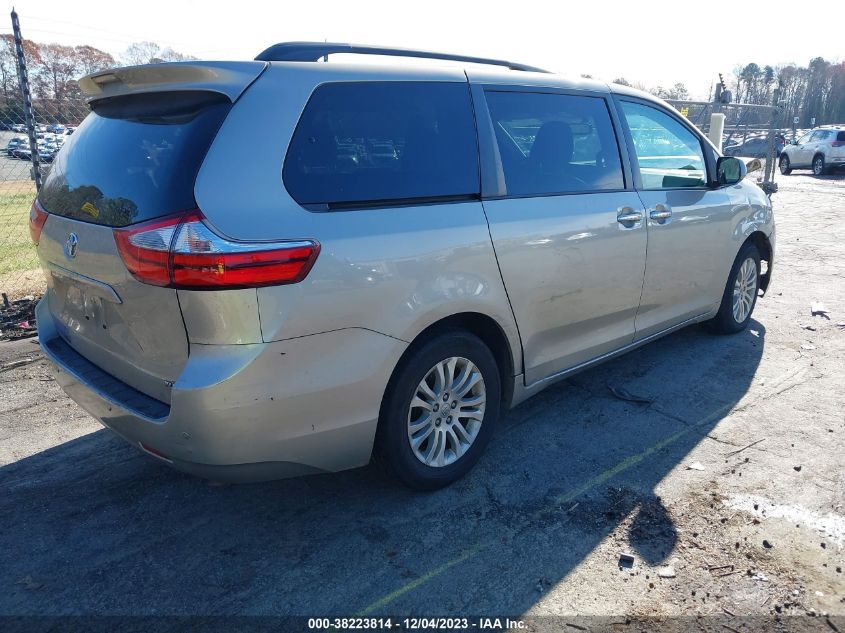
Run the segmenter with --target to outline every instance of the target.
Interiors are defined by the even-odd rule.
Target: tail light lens
[[[845,146],[845,141],[833,141],[832,143],[832,147],[841,147]]]
[[[117,247],[128,270],[138,280],[151,285],[188,289],[233,289],[297,283],[303,280],[310,271],[319,253],[320,244],[312,240],[273,242],[235,242],[221,237],[209,227],[200,211],[193,211],[188,213],[114,230]]]
[[[43,227],[48,217],[48,214],[36,199],[32,203],[30,211],[29,228],[31,238],[34,244],[38,245]]]

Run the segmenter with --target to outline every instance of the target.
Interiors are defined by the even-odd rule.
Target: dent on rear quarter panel
[[[238,100],[221,128],[198,175],[195,193],[199,207],[218,231],[233,239],[257,240],[314,239],[321,243],[321,253],[307,278],[298,284],[259,289],[257,293],[263,340],[272,341],[346,328],[364,328],[408,342],[432,322],[459,312],[479,312],[496,320],[509,338],[515,367],[521,368],[522,361],[517,330],[491,244],[486,219],[480,202],[320,213],[306,211],[289,196],[281,180],[285,152],[300,115],[315,86],[328,81],[435,80],[465,83],[465,73],[456,69],[393,69],[335,64],[274,63]]]
[[[171,419],[159,431],[161,443],[178,451],[173,457],[209,464],[232,464],[281,461],[302,464],[324,471],[334,471],[363,465],[369,460],[377,424],[381,400],[391,372],[407,345],[399,341],[364,329],[346,329],[338,331],[260,345],[217,346],[194,345],[188,365],[174,386]],[[191,438],[188,442],[181,438],[184,430]]]
[[[199,291],[181,290],[177,291],[185,325],[190,343],[207,344],[242,344],[262,342],[256,289],[232,290]]]

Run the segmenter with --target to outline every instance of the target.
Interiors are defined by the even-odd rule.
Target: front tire
[[[747,242],[740,250],[731,269],[723,295],[719,310],[710,323],[713,331],[719,334],[734,334],[746,329],[755,306],[759,288],[760,272],[760,254],[758,249],[753,243]]]
[[[375,451],[376,459],[387,467],[394,476],[409,487],[421,490],[433,490],[449,485],[467,473],[479,459],[491,437],[500,413],[501,401],[501,386],[498,366],[490,349],[477,337],[467,332],[457,330],[442,333],[422,344],[403,360],[391,379],[381,407]]]
[[[792,170],[789,158],[786,154],[782,154],[779,161],[779,167],[781,175],[787,175],[791,174]]]

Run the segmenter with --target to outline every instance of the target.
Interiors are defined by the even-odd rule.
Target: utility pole
[[[721,73],[719,73],[719,81],[715,87],[715,92],[713,96],[713,104],[721,104],[721,96],[722,92],[725,88],[724,80]],[[716,107],[714,106],[714,112]]]
[[[41,190],[41,175],[39,162],[38,145],[27,71],[19,20],[16,12],[13,7],[11,14],[15,45],[15,49],[19,82],[23,103],[24,116],[28,134],[32,167],[32,178],[35,182],[37,192]]]
[[[775,147],[775,137],[780,116],[780,97],[782,86],[779,84],[773,91],[771,116],[769,128],[766,160],[763,181],[760,186],[769,197],[779,189],[774,181],[775,169],[775,162],[777,159],[777,153]]]

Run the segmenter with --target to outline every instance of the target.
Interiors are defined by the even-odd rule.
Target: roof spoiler
[[[344,43],[310,42],[286,42],[273,45],[261,52],[255,59],[261,61],[315,62],[332,54],[354,54],[392,56],[444,60],[506,67],[512,70],[546,73],[549,71],[523,64],[502,60],[410,49],[382,47]]]
[[[134,94],[175,91],[209,91],[225,95],[233,103],[262,72],[268,64],[259,62],[195,62],[191,61],[153,64],[112,69],[95,73],[81,78],[78,84],[89,103],[112,97]]]

